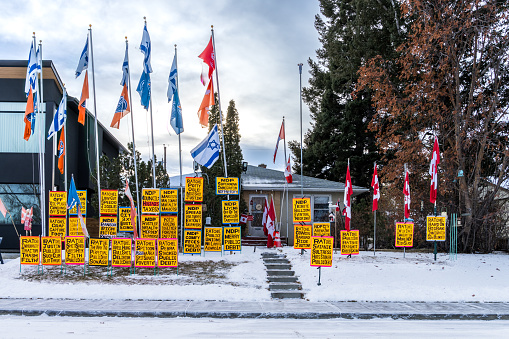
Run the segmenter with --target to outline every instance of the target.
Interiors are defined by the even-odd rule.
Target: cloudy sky
[[[33,31],[43,43],[43,58],[52,60],[70,95],[79,98],[84,77],[75,79],[74,73],[87,36],[88,28],[92,24],[98,118],[104,125],[109,126],[121,92],[122,63],[125,49],[125,36],[128,36],[136,145],[145,160],[149,158],[150,127],[149,114],[141,106],[139,96],[135,89],[141,74],[143,55],[139,50],[145,17],[152,44],[152,92],[155,152],[158,159],[162,159],[163,144],[167,145],[167,165],[170,176],[178,174],[178,138],[168,124],[171,107],[166,98],[167,82],[176,43],[178,56],[179,87],[185,130],[182,135],[183,172],[190,172],[193,166],[190,151],[207,135],[207,130],[200,127],[196,114],[206,89],[199,80],[203,62],[198,57],[209,41],[213,24],[222,109],[225,114],[230,99],[235,101],[240,120],[241,145],[245,160],[254,166],[264,162],[270,168],[283,170],[284,163],[281,143],[275,165],[271,162],[283,115],[286,120],[286,138],[300,141],[299,80],[298,63],[304,63],[302,82],[305,87],[309,78],[307,58],[315,58],[315,50],[320,47],[313,19],[319,12],[318,0],[255,0],[101,1],[50,1],[2,1],[2,19],[0,23],[0,59],[8,60],[27,59]],[[108,128],[124,145],[131,141],[130,117],[121,120],[120,130]],[[305,132],[310,126],[309,109],[303,104],[303,127]],[[87,107],[94,108],[91,99]]]

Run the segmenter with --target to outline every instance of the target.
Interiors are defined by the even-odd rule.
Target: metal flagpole
[[[375,210],[374,213],[374,232],[373,245],[374,257],[376,254],[376,214],[377,210]],[[374,164],[374,168],[376,171],[376,161]],[[378,189],[379,191],[379,188]]]
[[[181,140],[181,133],[178,134],[179,146],[179,169],[180,177],[179,175],[180,183],[180,207],[181,217],[180,221],[181,225],[181,237],[180,241],[181,245],[181,248],[183,248],[183,230],[184,226],[183,223],[184,219],[183,200],[183,196],[182,175],[182,161]],[[177,46],[176,44],[174,45],[175,49],[175,64],[176,68],[178,71],[177,60]],[[178,72],[177,70],[176,79],[177,92],[178,94]]]
[[[140,218],[138,215],[140,212],[140,202],[139,195],[138,176],[137,171],[136,152],[135,143],[134,124],[132,99],[131,90],[131,86],[130,69],[129,64],[128,43],[127,36],[125,37],[126,47],[127,62],[129,89],[128,87],[129,93],[129,97],[131,112],[132,135],[133,141],[133,158],[135,173],[136,194],[137,198],[137,220],[136,224],[138,228],[140,222]]]
[[[152,164],[153,184],[153,188],[156,188],[156,182],[155,165],[156,167],[155,159],[154,140],[153,127],[153,123],[152,102],[152,96],[151,83],[149,83],[149,94],[150,92],[149,99],[150,112],[151,132],[152,152]],[[147,24],[146,17],[144,17],[144,21],[146,27]],[[148,75],[150,76],[149,72]]]
[[[41,193],[40,191],[41,228],[41,232],[42,236],[46,236],[46,215],[45,192],[45,163],[44,159],[45,155],[45,131],[46,121],[42,106],[43,104],[43,89],[42,56],[42,40],[40,46],[40,58],[38,57],[36,52],[37,63],[41,62],[40,79],[40,86],[39,91],[37,108],[39,117],[41,118],[39,124],[39,130],[40,134],[39,143],[40,148],[39,149],[40,187]],[[36,49],[36,42],[35,33],[34,31],[33,39],[34,49]]]
[[[214,52],[215,60],[214,58],[215,64],[216,80],[216,84],[218,96],[218,100],[219,104],[218,104],[220,116],[220,120],[222,140],[223,154],[224,163],[225,177],[228,177],[227,170],[227,166],[226,153],[224,141],[224,135],[223,122],[221,106],[220,94],[219,85],[218,74],[217,55],[215,45],[215,39],[214,34],[213,25],[211,25],[212,39]],[[228,195],[228,199],[229,201],[229,197]]]
[[[303,146],[303,137],[302,116],[302,68],[303,64],[299,62],[298,67],[299,67],[300,83],[300,131],[301,137],[300,150],[301,156],[300,154],[301,176],[300,180],[301,182],[301,198],[303,198]]]
[[[96,161],[97,173],[98,195],[98,200],[99,204],[98,207],[98,214],[100,214],[101,202],[100,168],[99,159],[99,153],[98,130],[98,124],[96,102],[95,80],[94,65],[93,51],[92,32],[91,25],[90,23],[89,28],[90,50],[92,65],[91,65],[93,81],[92,80],[93,86],[94,107],[95,123],[95,130],[96,152]]]
[[[288,247],[289,239],[289,221],[288,223],[289,217],[289,209],[288,202],[289,204],[288,191],[288,182],[285,177],[286,200],[286,244]],[[286,131],[285,122],[285,118],[283,115],[283,128],[285,133],[284,146],[285,167],[286,170],[287,162],[286,141]]]
[[[64,133],[64,141],[65,139],[64,146],[64,185],[66,193],[68,191],[68,187],[67,182],[68,184],[67,177],[68,173],[67,158],[67,119],[65,120]],[[63,89],[63,95],[66,95],[66,90],[64,86]]]

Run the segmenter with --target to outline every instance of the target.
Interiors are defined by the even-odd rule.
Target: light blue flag
[[[63,96],[56,112],[53,118],[52,124],[51,124],[49,129],[47,138],[48,140],[55,134],[59,131],[61,130],[65,123],[67,115],[67,94],[65,90],[63,92]]]
[[[191,151],[191,155],[197,163],[210,169],[219,157],[220,148],[218,130],[217,124],[216,123],[206,138]]]
[[[68,194],[67,209],[71,209],[77,206],[78,204],[81,208],[81,203],[78,195],[77,192],[74,180],[74,176],[73,178],[72,176]]]
[[[144,55],[143,68],[144,66],[144,72],[148,73],[152,73],[151,60],[151,43],[149,34],[147,29],[146,22],[145,24],[142,39],[140,46],[140,50]]]
[[[175,54],[173,61],[170,72],[168,82],[168,86],[167,93],[168,101],[169,103],[172,99],[173,95],[177,90],[177,64],[176,56]]]
[[[178,135],[184,131],[182,115],[182,110],[178,93],[178,91],[175,91],[174,94],[171,114],[170,119],[170,124],[177,135]]]
[[[80,56],[79,62],[75,73],[76,78],[83,72],[81,71],[88,69],[88,35],[87,38],[85,46]]]
[[[144,108],[148,110],[150,99],[151,91],[150,74],[144,71],[141,76],[140,79],[139,83],[137,87],[137,91],[140,95],[141,99],[141,103],[144,107]]]

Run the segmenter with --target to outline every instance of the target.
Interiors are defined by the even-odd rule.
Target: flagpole
[[[375,210],[374,213],[374,230],[373,247],[374,257],[376,254],[376,214],[377,210]],[[376,162],[374,162],[374,168],[376,172]],[[378,189],[379,191],[379,188]]]
[[[288,193],[288,182],[286,178],[285,179],[286,199],[286,245],[288,246],[289,235],[288,230],[289,232],[289,222],[288,224],[289,216],[289,209],[288,202],[289,204]],[[286,142],[286,131],[285,122],[285,118],[283,115],[283,128],[285,132],[284,147],[285,168],[286,170],[287,163],[288,159],[287,161]]]
[[[179,175],[180,183],[180,205],[181,217],[180,221],[181,225],[181,238],[180,240],[181,244],[181,248],[183,248],[183,227],[184,229],[183,222],[184,221],[183,214],[183,196],[182,175],[182,161],[181,140],[181,133],[178,133],[179,147],[179,169],[180,177]],[[174,48],[175,46],[175,65],[176,69],[178,69],[177,60],[177,46],[175,43]],[[176,82],[177,92],[178,94],[178,73],[177,71],[176,78]]]
[[[137,171],[136,152],[135,143],[134,124],[132,99],[131,90],[131,84],[130,71],[129,62],[128,43],[127,36],[125,37],[126,49],[128,67],[129,97],[131,112],[132,135],[133,143],[133,158],[135,173],[136,194],[137,198],[137,216],[140,212],[140,202],[139,195],[138,176]],[[137,217],[135,228],[136,226],[137,228],[140,222],[138,215]]]
[[[68,192],[68,177],[67,154],[67,119],[65,119],[64,134],[64,183],[65,191]],[[63,95],[66,96],[66,93],[65,84],[63,84]]]
[[[303,198],[303,146],[303,138],[302,117],[302,68],[303,64],[299,62],[298,67],[299,67],[300,83],[300,135],[301,133],[300,154],[301,176],[300,180],[301,182],[301,198]]]
[[[220,116],[220,120],[222,140],[223,153],[224,165],[225,177],[228,177],[227,170],[227,166],[226,153],[224,141],[224,135],[223,120],[221,106],[220,94],[219,85],[218,75],[217,58],[217,54],[215,46],[215,39],[214,34],[213,25],[211,25],[212,38],[213,46],[215,57],[214,61],[215,61],[216,82],[218,97],[218,104]],[[228,198],[229,200],[229,195]]]
[[[96,102],[95,79],[94,64],[95,64],[93,56],[93,52],[92,29],[90,23],[89,28],[90,50],[92,63],[91,64],[92,73],[93,81],[92,80],[93,86],[94,107],[95,123],[95,130],[96,152],[96,164],[97,170],[98,200],[99,203],[98,208],[98,214],[100,214],[101,202],[100,168],[99,157],[98,129],[97,108]]]
[[[43,76],[42,69],[43,71],[42,62],[42,42],[41,40],[40,49],[40,58],[41,62],[40,79],[40,84],[38,99],[38,113],[40,118],[41,116],[39,129],[40,133],[39,143],[40,147],[39,154],[40,180],[40,193],[41,203],[40,207],[41,211],[41,231],[42,237],[46,235],[46,219],[45,188],[45,170],[44,166],[45,146],[44,134],[45,128],[45,116],[43,116],[43,111],[42,107],[43,103]],[[35,31],[33,38],[34,45],[34,49],[36,48],[36,44]],[[37,63],[40,62],[36,52]]]

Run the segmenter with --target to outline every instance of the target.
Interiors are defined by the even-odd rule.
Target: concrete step
[[[286,258],[286,255],[274,252],[265,252],[261,254],[262,258]]]
[[[283,290],[272,290],[271,293],[271,297],[275,299],[302,299],[304,294],[302,292]]]
[[[298,278],[295,276],[268,276],[267,278],[269,282],[297,282]]]
[[[265,263],[267,270],[288,270],[292,269],[291,264],[273,263],[275,264],[269,263]]]
[[[271,282],[273,283],[269,283],[269,290],[299,290],[302,288],[300,283],[288,282],[287,283],[281,282]]]
[[[265,258],[263,259],[265,264],[290,264],[290,262],[288,259],[284,258]]]
[[[295,272],[291,270],[267,270],[267,275],[270,276],[294,276]]]

